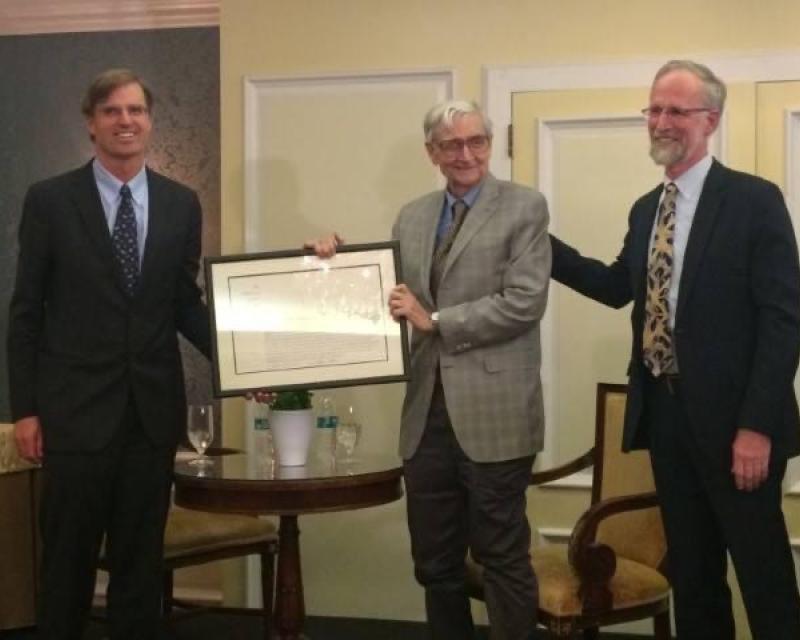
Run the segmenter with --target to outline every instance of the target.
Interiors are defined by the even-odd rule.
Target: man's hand
[[[306,241],[303,246],[307,249],[312,249],[319,258],[329,258],[335,255],[338,245],[343,244],[344,240],[336,233],[331,234],[331,235],[318,239]]]
[[[41,425],[38,416],[28,416],[17,421],[14,425],[14,437],[17,450],[20,456],[29,462],[37,464],[41,463],[43,452]]]
[[[393,318],[397,320],[403,317],[416,329],[421,331],[428,332],[433,331],[433,324],[431,320],[430,314],[418,301],[414,295],[405,284],[400,284],[393,288],[389,296],[389,309]]]
[[[771,447],[771,441],[769,437],[756,431],[744,428],[740,428],[737,432],[732,447],[732,472],[735,479],[736,487],[741,490],[752,491],[759,487],[768,476]]]

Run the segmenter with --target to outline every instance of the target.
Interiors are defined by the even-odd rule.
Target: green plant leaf
[[[286,411],[295,410],[305,410],[311,408],[311,398],[313,394],[307,390],[294,390],[290,391],[278,391],[269,406],[274,410],[282,410]]]

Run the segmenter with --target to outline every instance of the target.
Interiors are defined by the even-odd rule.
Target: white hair
[[[451,128],[456,119],[469,114],[476,114],[481,118],[486,135],[490,138],[492,137],[492,123],[476,102],[461,100],[449,100],[433,106],[425,116],[423,124],[426,143],[432,143],[435,132],[441,127]]]

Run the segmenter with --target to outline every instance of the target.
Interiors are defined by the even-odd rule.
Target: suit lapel
[[[433,297],[430,290],[430,282],[432,263],[436,234],[445,196],[441,192],[440,197],[433,196],[426,202],[422,222],[419,226],[419,245],[421,250],[420,273],[422,277],[421,289],[425,296],[428,303],[433,307]]]
[[[489,174],[485,179],[477,200],[466,216],[447,257],[442,275],[442,281],[446,277],[449,269],[473,237],[497,211],[498,186],[496,179]]]
[[[646,279],[649,245],[660,196],[663,190],[663,184],[646,195],[639,205],[639,210],[634,217],[636,224],[632,229],[631,247],[632,249],[631,260],[632,286],[634,294],[634,299],[643,301],[646,293]]]
[[[89,237],[105,260],[109,261],[114,267],[118,268],[114,258],[110,235],[107,222],[95,180],[91,161],[76,174],[71,196],[78,210]]]
[[[148,224],[138,290],[147,285],[151,273],[158,272],[156,265],[165,248],[165,240],[169,235],[167,226],[169,221],[166,212],[170,210],[168,205],[169,195],[162,182],[148,167],[147,171],[148,197]]]
[[[704,184],[692,224],[684,257],[681,277],[679,285],[678,302],[676,313],[676,318],[680,317],[686,301],[689,297],[704,251],[712,232],[721,206],[725,179],[725,168],[715,160],[712,164]]]

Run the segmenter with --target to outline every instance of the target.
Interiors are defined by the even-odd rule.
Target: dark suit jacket
[[[751,175],[733,171],[714,161],[703,188],[687,244],[679,287],[674,340],[687,412],[698,442],[717,459],[728,454],[736,429],[743,427],[761,432],[771,437],[774,455],[788,457],[800,453],[800,420],[792,383],[800,352],[800,271],[795,237],[783,198],[776,185]],[[552,278],[589,297],[619,309],[633,299],[632,322],[633,341],[629,372],[629,391],[622,448],[647,448],[647,407],[642,393],[646,372],[641,358],[646,288],[647,249],[661,191],[661,185],[634,203],[622,251],[610,266],[584,256],[554,237]]]
[[[139,285],[131,299],[125,293],[90,163],[82,168],[31,186],[25,200],[19,235],[20,249],[15,287],[10,306],[8,354],[12,417],[40,416],[46,451],[96,451],[108,443],[131,397],[134,401],[149,439],[160,446],[174,446],[185,426],[185,400],[182,369],[176,334],[178,330],[207,355],[210,351],[210,336],[207,312],[195,281],[201,248],[201,207],[194,191],[148,169],[149,221]]]

